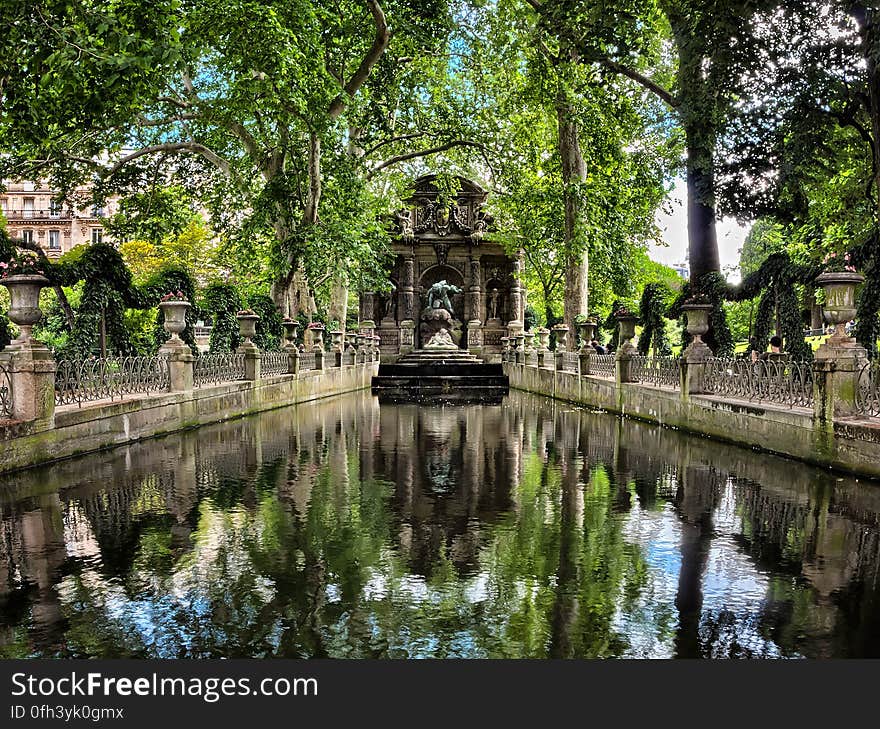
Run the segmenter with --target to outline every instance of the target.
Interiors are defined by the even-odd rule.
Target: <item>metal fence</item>
[[[880,362],[868,362],[861,370],[859,374],[859,385],[856,395],[856,408],[858,412],[870,417],[880,417]]]
[[[108,399],[113,400],[128,395],[167,391],[171,385],[167,358],[159,356],[133,356],[127,357],[92,358],[79,360],[58,360],[55,381],[55,405],[76,404],[80,406],[85,402]]]
[[[590,375],[606,378],[615,378],[616,374],[615,363],[615,354],[606,354],[604,355],[590,355]]]
[[[753,362],[746,360],[713,358],[707,361],[705,383],[708,391],[716,395],[753,401],[770,402],[792,407],[813,407],[813,374],[811,362],[778,360],[760,360]]]
[[[210,354],[202,354],[194,359],[193,382],[195,388],[208,385],[245,379],[245,355],[241,353],[212,353]]]
[[[562,371],[577,373],[579,372],[579,356],[578,352],[570,351],[562,351],[561,355]]]
[[[289,353],[282,351],[270,351],[262,353],[261,364],[261,374],[270,376],[286,374],[289,369]]]
[[[659,387],[668,387],[678,389],[680,385],[680,363],[679,358],[669,356],[663,357],[636,356],[632,359],[631,372],[636,382],[653,385]]]
[[[6,363],[0,361],[0,418],[4,419],[8,419],[12,417],[12,410],[13,382],[11,373]]]
[[[314,370],[316,365],[315,358],[315,351],[301,351],[299,355],[299,371]]]

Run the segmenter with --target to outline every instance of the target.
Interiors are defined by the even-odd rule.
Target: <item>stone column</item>
[[[186,343],[181,340],[177,334],[173,333],[171,337],[158,349],[158,354],[167,359],[169,369],[170,391],[175,393],[193,390],[193,374],[195,357]],[[168,323],[166,319],[166,331]]]
[[[405,354],[411,352],[414,347],[414,332],[416,324],[417,310],[415,292],[415,261],[413,255],[408,255],[404,259],[401,271],[400,296],[399,307],[400,305],[399,354]]]
[[[522,262],[522,255],[518,254],[513,263],[512,278],[510,290],[510,315],[511,319],[508,322],[508,329],[511,336],[515,336],[517,332],[523,330],[523,310],[524,306],[523,301],[521,275],[523,269]]]
[[[692,302],[686,302],[681,306],[687,317],[687,331],[692,337],[691,343],[682,353],[680,362],[681,390],[682,399],[686,399],[692,394],[699,394],[707,392],[705,379],[707,362],[713,355],[711,349],[703,342],[701,337],[707,333],[709,328],[709,316],[712,310],[712,305],[708,303]]]
[[[479,357],[482,353],[482,323],[481,319],[482,303],[481,274],[481,268],[479,260],[470,260],[470,285],[467,298],[468,302],[467,306],[469,319],[467,324],[468,350],[473,354]]]
[[[375,327],[375,323],[373,318],[374,314],[375,300],[375,293],[371,291],[365,291],[360,294],[359,305],[359,316],[360,322],[359,327],[361,330],[366,329],[371,329]]]

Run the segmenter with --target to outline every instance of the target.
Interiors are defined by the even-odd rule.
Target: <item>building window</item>
[[[34,198],[23,198],[23,218],[32,218],[34,215]]]
[[[102,228],[91,228],[91,241],[93,244],[102,243]]]
[[[48,238],[48,246],[50,250],[60,250],[60,230],[50,230]]]
[[[53,199],[50,202],[49,212],[50,210],[50,216],[55,218],[60,217],[61,211],[61,202]]]
[[[22,240],[26,243],[32,244],[34,241],[34,234],[33,230],[25,229],[22,233]]]
[[[92,216],[97,218],[104,217],[105,213],[104,208],[96,205],[92,207]]]

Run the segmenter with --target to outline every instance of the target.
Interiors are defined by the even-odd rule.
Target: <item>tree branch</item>
[[[149,146],[136,151],[120,159],[103,173],[102,177],[110,177],[126,164],[140,157],[159,152],[169,152],[173,153],[183,151],[191,152],[200,155],[213,164],[227,176],[231,176],[231,169],[228,161],[218,155],[207,147],[195,142],[180,142],[176,143],[168,143]]]
[[[354,74],[345,85],[342,92],[332,101],[328,110],[328,116],[332,119],[337,118],[348,104],[348,100],[354,96],[364,83],[368,77],[372,68],[378,61],[384,53],[390,40],[390,35],[385,14],[377,0],[366,0],[372,15],[376,30],[373,42]]]
[[[476,148],[486,153],[487,149],[483,144],[466,140],[455,140],[432,148],[402,154],[391,157],[382,162],[377,166],[371,169],[367,176],[371,177],[383,169],[401,162],[442,152],[457,147],[465,146]]]
[[[616,73],[623,75],[632,80],[653,93],[661,99],[672,108],[677,108],[680,104],[680,100],[668,90],[659,84],[635,70],[621,64],[607,57],[594,57],[597,62]]]

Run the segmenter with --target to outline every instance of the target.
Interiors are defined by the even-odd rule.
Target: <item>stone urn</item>
[[[345,336],[347,349],[350,350],[356,348],[357,338],[357,333],[353,331],[348,331]]]
[[[372,338],[362,334],[357,334],[354,336],[356,345],[358,351],[364,351],[365,345],[370,342],[371,339]]]
[[[166,346],[177,347],[186,347],[185,343],[181,340],[180,335],[186,328],[186,314],[191,305],[188,301],[172,299],[160,302],[159,307],[163,313],[164,317],[164,329],[170,336]]]
[[[618,354],[630,354],[635,350],[635,346],[631,343],[635,335],[635,328],[638,318],[630,314],[625,314],[616,316],[619,328],[619,341]]]
[[[524,335],[524,350],[526,353],[530,353],[534,352],[534,340],[536,335],[534,331],[525,331],[523,337]]]
[[[330,333],[331,341],[331,345],[332,351],[337,352],[343,352],[343,332],[339,330],[332,330]]]
[[[323,336],[324,328],[322,324],[317,326],[312,326],[308,327],[307,331],[310,337],[310,340],[306,346],[314,351],[323,351],[324,347],[323,340]]]
[[[248,347],[255,346],[252,339],[256,334],[256,325],[260,318],[257,314],[240,313],[236,316],[239,326],[239,331],[243,341],[241,346]]]
[[[591,344],[592,341],[595,337],[595,333],[597,325],[597,321],[588,319],[577,324],[580,338],[580,352],[585,353],[593,352],[595,351]]]
[[[550,330],[546,328],[542,327],[537,329],[536,333],[538,342],[538,346],[541,350],[545,351],[549,350],[550,336]]]
[[[38,274],[15,274],[6,277],[0,281],[9,291],[11,303],[8,313],[9,319],[20,328],[20,336],[12,342],[13,346],[24,347],[43,346],[36,343],[32,338],[32,327],[41,320],[42,313],[39,307],[39,297],[41,289],[50,283],[47,277]]]
[[[569,331],[569,327],[564,324],[555,324],[552,328],[556,345],[556,351],[563,351],[568,349],[568,342],[567,340]]]
[[[285,319],[282,323],[285,333],[285,348],[295,347],[297,338],[299,323],[297,320],[291,319]]]
[[[510,338],[505,336],[500,338],[500,342],[502,347],[502,359],[503,361],[507,359],[510,352]]]
[[[832,335],[833,339],[848,339],[845,330],[845,325],[856,316],[855,288],[864,282],[864,276],[856,272],[826,272],[817,277],[816,282],[823,288],[825,296],[825,303],[823,307],[823,316],[826,322],[834,326],[834,331]]]
[[[686,328],[688,333],[692,337],[692,341],[683,354],[686,358],[697,353],[702,356],[711,356],[711,351],[701,338],[709,331],[709,318],[714,306],[710,303],[692,300],[685,302],[682,306],[682,311],[686,314],[687,322]]]
[[[515,342],[515,347],[514,347],[517,357],[525,352],[525,348],[524,343],[525,339],[525,335],[523,332],[519,332],[514,336]]]

